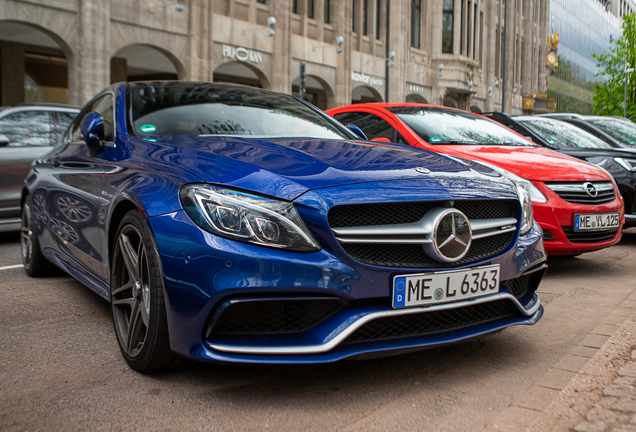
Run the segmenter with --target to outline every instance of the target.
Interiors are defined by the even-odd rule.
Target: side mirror
[[[0,147],[6,146],[10,143],[10,139],[5,135],[4,134],[0,134]]]
[[[103,119],[100,115],[94,112],[89,112],[83,119],[80,124],[81,133],[90,151],[91,157],[93,157],[101,151],[102,147],[102,142],[105,138],[104,133]]]
[[[385,137],[375,137],[377,138],[373,138],[369,141],[379,142],[383,142],[389,143],[393,142],[389,139]]]
[[[366,141],[368,141],[368,139],[364,133],[360,128],[353,124],[347,124],[346,127],[347,127],[355,134],[363,140]]]

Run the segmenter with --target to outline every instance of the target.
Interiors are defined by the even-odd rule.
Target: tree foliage
[[[598,62],[599,72],[595,75],[607,80],[596,83],[593,100],[594,104],[594,113],[598,115],[606,115],[623,116],[624,87],[625,83],[625,67],[627,63],[632,67],[636,67],[636,20],[634,14],[623,16],[622,34],[609,49],[609,54],[591,54]],[[628,80],[627,95],[627,117],[636,116],[636,72],[627,73]]]

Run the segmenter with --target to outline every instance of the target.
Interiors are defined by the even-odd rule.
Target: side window
[[[107,94],[97,99],[83,109],[74,121],[72,125],[71,140],[73,142],[78,142],[83,141],[80,125],[83,118],[90,112],[95,112],[102,117],[104,125],[105,138],[108,142],[114,140],[113,111],[113,94]]]
[[[380,137],[391,139],[393,138],[392,128],[390,124],[378,116],[373,114],[360,112],[358,113],[346,113],[349,117],[343,117],[342,121],[336,114],[335,118],[344,123],[352,123],[359,127],[369,139]]]
[[[44,111],[22,111],[10,114],[0,120],[0,133],[8,137],[10,141],[8,147],[42,147],[51,145],[51,120],[48,112]]]
[[[53,145],[57,145],[62,142],[63,138],[69,126],[77,115],[76,113],[58,112],[50,112],[52,122],[51,137],[51,141]],[[64,140],[68,142],[68,139]]]
[[[346,124],[351,123],[359,127],[369,139],[381,137],[386,138],[394,142],[401,144],[410,145],[387,121],[374,114],[361,112],[338,113],[334,117],[339,121]]]

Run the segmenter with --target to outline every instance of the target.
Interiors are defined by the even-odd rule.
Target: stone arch
[[[324,110],[336,107],[335,93],[327,81],[319,76],[312,74],[306,74],[306,88],[305,99],[317,107]],[[299,96],[299,88],[300,78],[298,75],[292,83],[292,95]]]
[[[263,71],[255,66],[246,62],[236,61],[229,61],[221,64],[214,69],[213,76],[213,82],[220,82],[244,85],[266,89],[271,89],[271,85],[269,80]]]
[[[364,85],[361,85],[354,88],[353,87],[351,101],[352,99],[352,104],[358,103],[375,102],[382,102],[383,99],[380,93],[373,87]]]
[[[447,97],[443,99],[443,106],[447,107],[456,108],[457,108],[457,103],[454,99]]]
[[[407,94],[405,101],[407,103],[413,103],[428,104],[428,101],[421,94],[413,93],[408,95]]]
[[[186,78],[186,71],[184,65],[177,56],[163,48],[152,44],[133,43],[120,48],[110,58],[111,77],[110,82],[112,83],[121,81],[142,80],[162,80],[166,79],[171,80],[182,80]]]
[[[482,109],[475,105],[471,105],[470,108],[470,112],[477,113],[477,114],[481,114],[483,113]]]
[[[2,80],[2,99],[0,105],[12,105],[24,102],[58,102],[67,103],[74,100],[71,94],[76,80],[74,76],[76,58],[70,44],[67,40],[68,32],[63,36],[57,32],[35,21],[42,17],[43,13],[36,13],[28,17],[34,21],[18,19],[6,19],[3,10],[0,14],[0,41],[3,45],[3,51],[1,63],[5,65],[0,76]],[[54,27],[57,22],[51,22],[41,19]],[[35,92],[34,87],[39,87]]]

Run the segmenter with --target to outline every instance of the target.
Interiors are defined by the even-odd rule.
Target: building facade
[[[523,94],[545,93],[547,86],[545,55],[548,34],[549,0],[507,0],[507,8],[503,0],[257,0],[110,0],[0,0],[0,98],[2,106],[28,101],[51,101],[83,104],[97,92],[111,83],[124,80],[157,79],[176,79],[238,83],[294,94],[300,91],[300,63],[305,65],[305,98],[323,109],[351,103],[372,101],[419,102],[450,106],[478,112],[501,110],[504,87],[506,112],[517,114],[523,111]]]
[[[594,82],[604,78],[597,76],[597,62],[591,54],[607,54],[612,42],[621,36],[621,17],[633,7],[633,0],[576,0],[550,0],[550,33],[559,32],[559,66],[554,75],[549,77],[548,95],[557,100],[557,112],[574,112],[582,114],[592,114]]]

